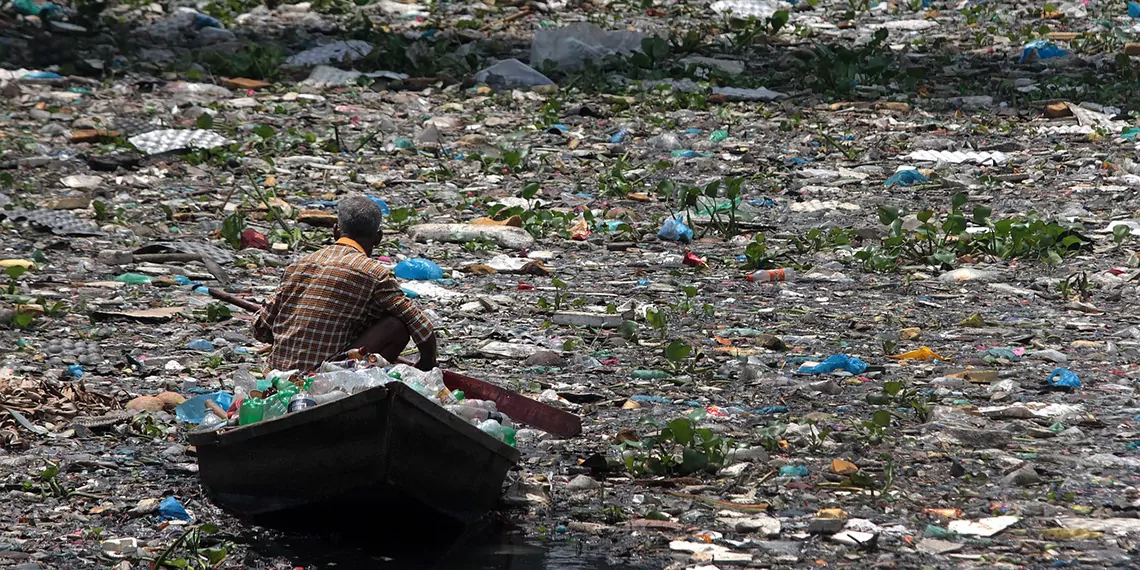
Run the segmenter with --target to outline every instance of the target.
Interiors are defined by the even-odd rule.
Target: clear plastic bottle
[[[263,416],[264,420],[268,420],[287,414],[287,404],[277,397],[269,397],[265,401]]]
[[[478,424],[478,428],[485,433],[502,441],[505,435],[503,427],[499,422],[492,419],[488,419]]]
[[[763,270],[759,270],[749,275],[747,280],[757,282],[766,282],[791,281],[795,279],[797,275],[794,269],[790,268],[778,268],[780,269]]]

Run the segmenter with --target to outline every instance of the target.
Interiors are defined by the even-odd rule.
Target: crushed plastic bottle
[[[791,281],[795,279],[797,275],[794,269],[790,268],[778,268],[780,269],[760,270],[755,272],[747,276],[748,281],[764,282]]]
[[[489,419],[479,423],[477,427],[485,433],[502,441],[504,438],[504,433],[503,426],[497,421],[493,419]]]

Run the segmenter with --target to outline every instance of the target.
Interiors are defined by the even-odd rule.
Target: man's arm
[[[277,307],[277,296],[275,293],[264,306],[258,311],[252,324],[252,330],[254,338],[259,341],[272,344],[274,339],[272,329]]]
[[[377,276],[375,299],[381,310],[400,319],[407,327],[412,341],[420,352],[420,358],[416,368],[426,371],[436,367],[438,355],[437,339],[434,327],[430,320],[404,293],[393,275],[386,270],[382,274]]]

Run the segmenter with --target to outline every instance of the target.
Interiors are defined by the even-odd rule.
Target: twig
[[[527,7],[514,14],[497,21],[491,22],[483,26],[479,31],[485,32],[496,26],[512,22],[531,14],[531,9]]]
[[[269,203],[263,192],[262,193],[253,175],[247,173],[248,178],[254,191],[257,195],[258,199],[264,204],[267,210],[267,215],[271,215],[281,228],[287,234],[291,231],[281,218],[279,211],[275,212],[273,208]]]
[[[237,189],[238,185],[235,177],[233,185],[229,192],[226,196],[222,203],[219,207],[217,213],[220,214],[224,211],[225,207],[233,196]]]

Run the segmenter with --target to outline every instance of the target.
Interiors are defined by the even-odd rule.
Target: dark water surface
[[[663,564],[640,563],[634,564],[608,561],[604,551],[575,539],[553,540],[541,543],[527,543],[520,535],[489,531],[454,544],[424,544],[414,540],[404,544],[388,541],[377,542],[360,537],[325,538],[295,534],[278,535],[248,540],[249,550],[257,556],[277,560],[287,560],[295,567],[310,569],[364,569],[403,570],[435,569],[462,570],[648,570],[660,568]]]

